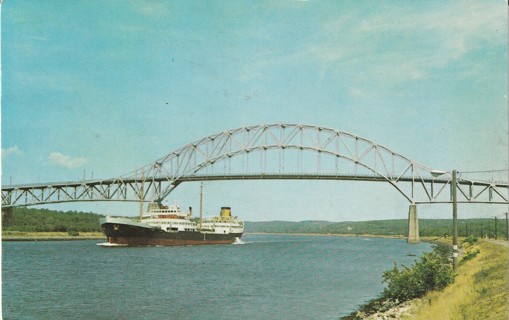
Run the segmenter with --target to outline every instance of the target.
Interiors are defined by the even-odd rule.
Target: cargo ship
[[[230,207],[222,207],[218,216],[206,219],[200,217],[199,221],[192,219],[192,208],[186,213],[176,204],[169,206],[164,206],[157,203],[149,203],[147,212],[140,214],[140,218],[133,219],[107,216],[99,220],[103,232],[107,238],[107,242],[99,245],[108,246],[174,246],[197,245],[230,244],[240,239],[244,230],[244,223],[236,217],[232,216]]]

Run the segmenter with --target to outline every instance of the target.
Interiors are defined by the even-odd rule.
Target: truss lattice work
[[[441,203],[451,202],[451,174],[434,177],[433,170],[370,140],[345,132],[333,129],[307,125],[289,124],[272,124],[251,126],[229,130],[212,135],[184,146],[143,167],[124,175],[111,179],[39,184],[28,184],[2,187],[2,207],[76,201],[141,201],[161,201],[173,191],[180,183],[189,181],[271,179],[312,179],[384,182],[389,183],[410,203]],[[457,179],[458,203],[508,203],[508,181],[495,181],[492,175],[490,179]]]

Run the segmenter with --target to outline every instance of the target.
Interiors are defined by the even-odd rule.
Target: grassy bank
[[[506,320],[509,316],[509,276],[508,272],[509,262],[509,249],[505,246],[483,240],[476,244],[465,245],[463,258],[469,253],[479,250],[479,254],[470,260],[461,262],[457,270],[457,275],[454,283],[439,292],[430,292],[421,299],[412,301],[408,314],[401,319],[500,319]]]
[[[79,232],[77,236],[76,233],[72,234],[69,232],[27,232],[7,231],[3,231],[2,234],[2,241],[41,241],[64,240],[82,240],[101,239],[105,239],[105,237],[102,233],[98,232]]]
[[[455,276],[455,281],[440,291],[430,291],[422,297],[399,304],[384,297],[373,300],[348,316],[340,319],[387,319],[391,318],[404,319],[509,319],[509,246],[506,241],[484,240],[465,241],[473,239],[460,239],[460,252],[459,263]],[[451,246],[451,238],[432,239],[428,238],[426,240],[437,243],[442,243]]]

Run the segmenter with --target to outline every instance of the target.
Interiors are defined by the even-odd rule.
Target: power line
[[[463,174],[466,173],[482,173],[499,172],[508,172],[508,169],[495,169],[493,170],[488,170],[472,171],[461,171],[459,172]]]

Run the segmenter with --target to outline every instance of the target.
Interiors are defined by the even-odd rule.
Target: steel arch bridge
[[[308,125],[290,124],[271,124],[250,126],[225,131],[206,137],[184,146],[145,166],[126,174],[114,178],[37,184],[26,184],[2,186],[2,207],[23,206],[78,201],[161,201],[183,182],[217,180],[290,179],[345,180],[389,183],[411,204],[428,203],[451,203],[452,177],[446,173],[437,177],[437,172],[379,144],[353,134],[333,129]],[[491,175],[468,179],[460,177],[457,181],[458,203],[484,203],[507,204],[509,199],[507,176],[499,181]]]

